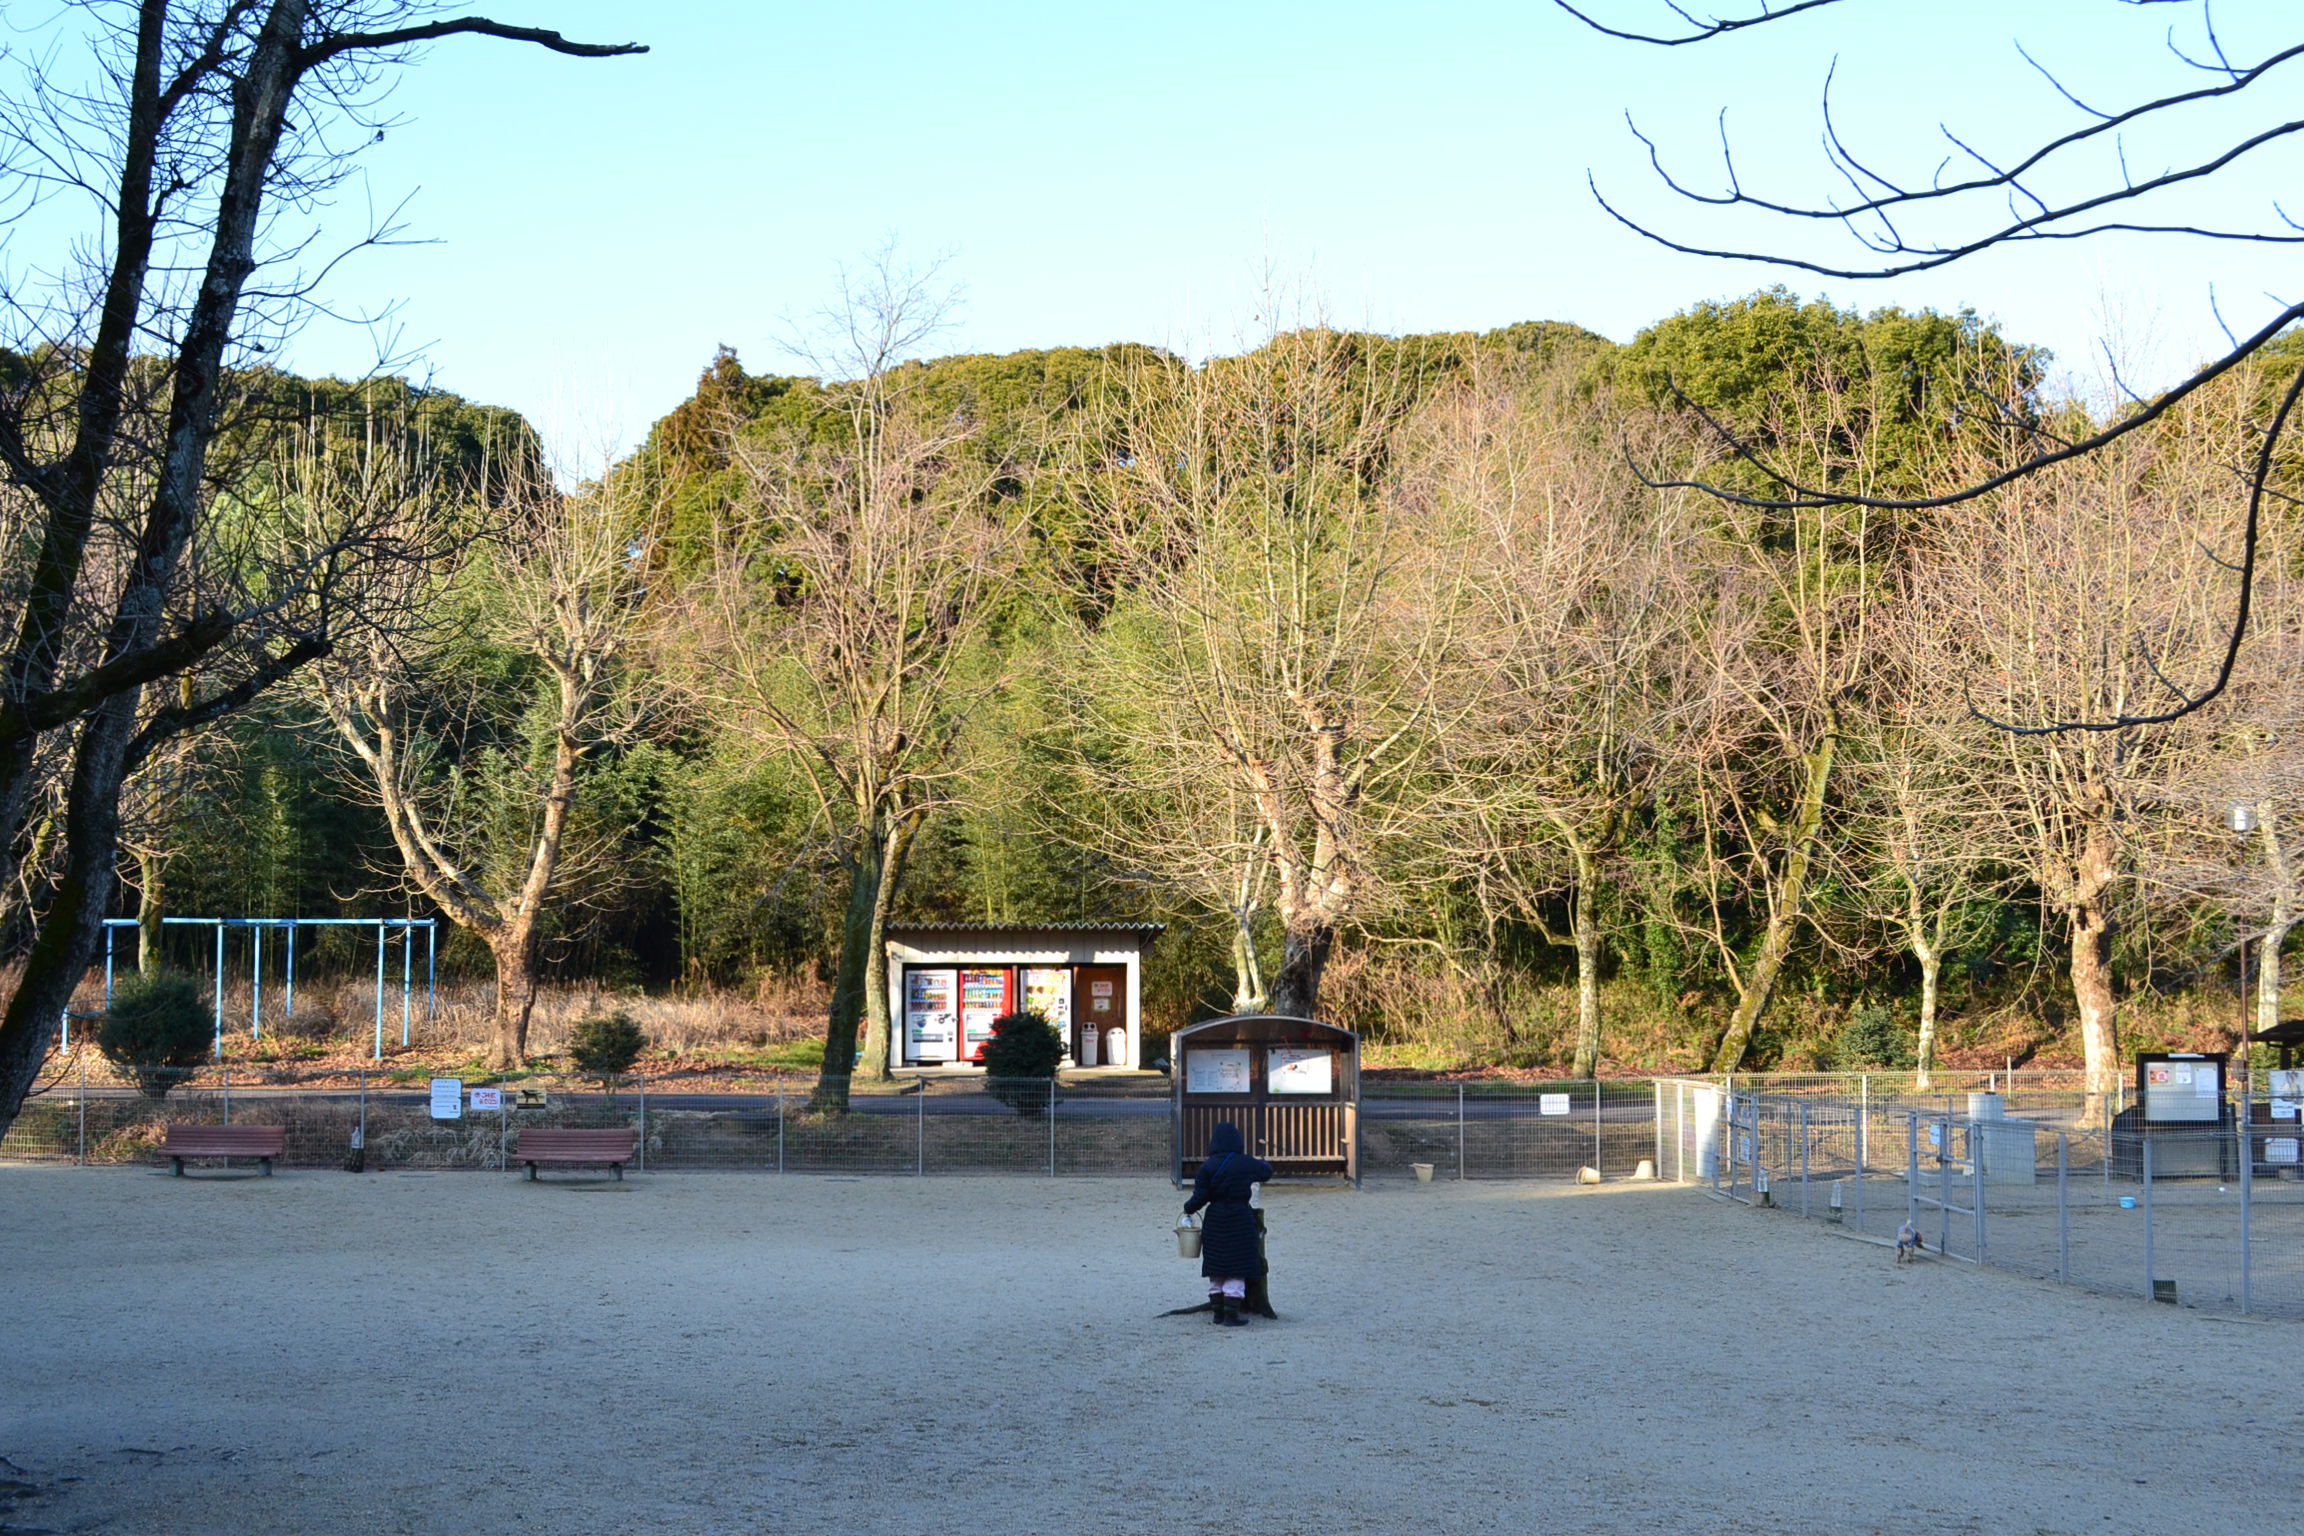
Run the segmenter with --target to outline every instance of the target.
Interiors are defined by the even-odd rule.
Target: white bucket
[[[1092,1068],[1098,1065],[1098,1054],[1099,1036],[1097,1031],[1092,1027],[1081,1031],[1079,1065],[1084,1068]]]
[[[1642,1159],[1637,1162],[1632,1178],[1636,1181],[1652,1181],[1656,1177],[1652,1161],[1648,1159]]]
[[[1429,1184],[1434,1180],[1435,1165],[1427,1162],[1417,1162],[1411,1164],[1417,1182]]]
[[[1180,1257],[1188,1260],[1201,1257],[1202,1230],[1196,1225],[1186,1220],[1178,1223],[1174,1230]]]

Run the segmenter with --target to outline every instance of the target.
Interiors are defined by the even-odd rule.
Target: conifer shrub
[[[159,1101],[209,1060],[215,1048],[214,1021],[195,980],[179,972],[162,970],[126,976],[115,986],[111,1004],[95,1038],[99,1050],[112,1064],[130,1076],[143,1096]]]
[[[1021,1115],[1044,1114],[1051,1102],[1054,1076],[1064,1056],[1060,1032],[1039,1013],[1026,1011],[1004,1015],[993,1022],[993,1036],[983,1052],[987,1091]]]
[[[650,1043],[637,1022],[626,1012],[619,1010],[607,1015],[589,1017],[577,1022],[571,1032],[569,1053],[572,1067],[581,1075],[598,1079],[613,1103],[614,1079],[630,1070]]]

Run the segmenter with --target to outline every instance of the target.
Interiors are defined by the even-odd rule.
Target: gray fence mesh
[[[1714,1188],[1729,1198],[1885,1238],[1909,1220],[1935,1255],[2091,1288],[2212,1309],[2304,1316],[2304,1186],[2293,1163],[2273,1163],[2272,1127],[2242,1135],[2236,1115],[2221,1126],[2140,1128],[2121,1114],[2120,1098],[2055,1088],[1969,1100],[1896,1092],[1850,1100],[1832,1091],[1753,1090],[1738,1084],[1680,1080],[1657,1085],[1665,1177]]]

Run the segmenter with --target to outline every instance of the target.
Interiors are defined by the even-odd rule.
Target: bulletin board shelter
[[[1271,1162],[1279,1173],[1341,1174],[1359,1183],[1359,1038],[1353,1031],[1309,1019],[1276,1015],[1247,1015],[1214,1020],[1175,1031],[1168,1042],[1177,1063],[1172,1075],[1172,1175],[1179,1185],[1198,1171],[1216,1125],[1229,1121],[1241,1131],[1247,1153]]]
[[[1165,927],[1155,923],[1106,922],[1065,925],[926,924],[890,926],[887,936],[891,1069],[979,1065],[995,1019],[1012,1012],[1037,1011],[1056,1027],[1065,1045],[1068,1066],[1136,1069],[1141,1063],[1141,981],[1143,956]]]

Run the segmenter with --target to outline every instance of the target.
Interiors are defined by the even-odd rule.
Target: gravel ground
[[[2081,1293],[1941,1262],[1896,1269],[1886,1249],[1672,1187],[1484,1184],[1276,1190],[1269,1202],[1278,1322],[1228,1330],[1160,1312],[1200,1297],[1167,1232],[1179,1201],[1157,1180],[855,1179],[692,1174],[536,1183],[485,1173],[217,1175],[0,1167],[5,1270],[17,1293],[0,1326],[0,1530],[288,1536],[341,1532],[1174,1532],[1339,1533],[1699,1529],[1711,1532],[2172,1532],[2287,1528],[2299,1481],[2280,1461],[2304,1425],[2288,1397],[2304,1331]]]

